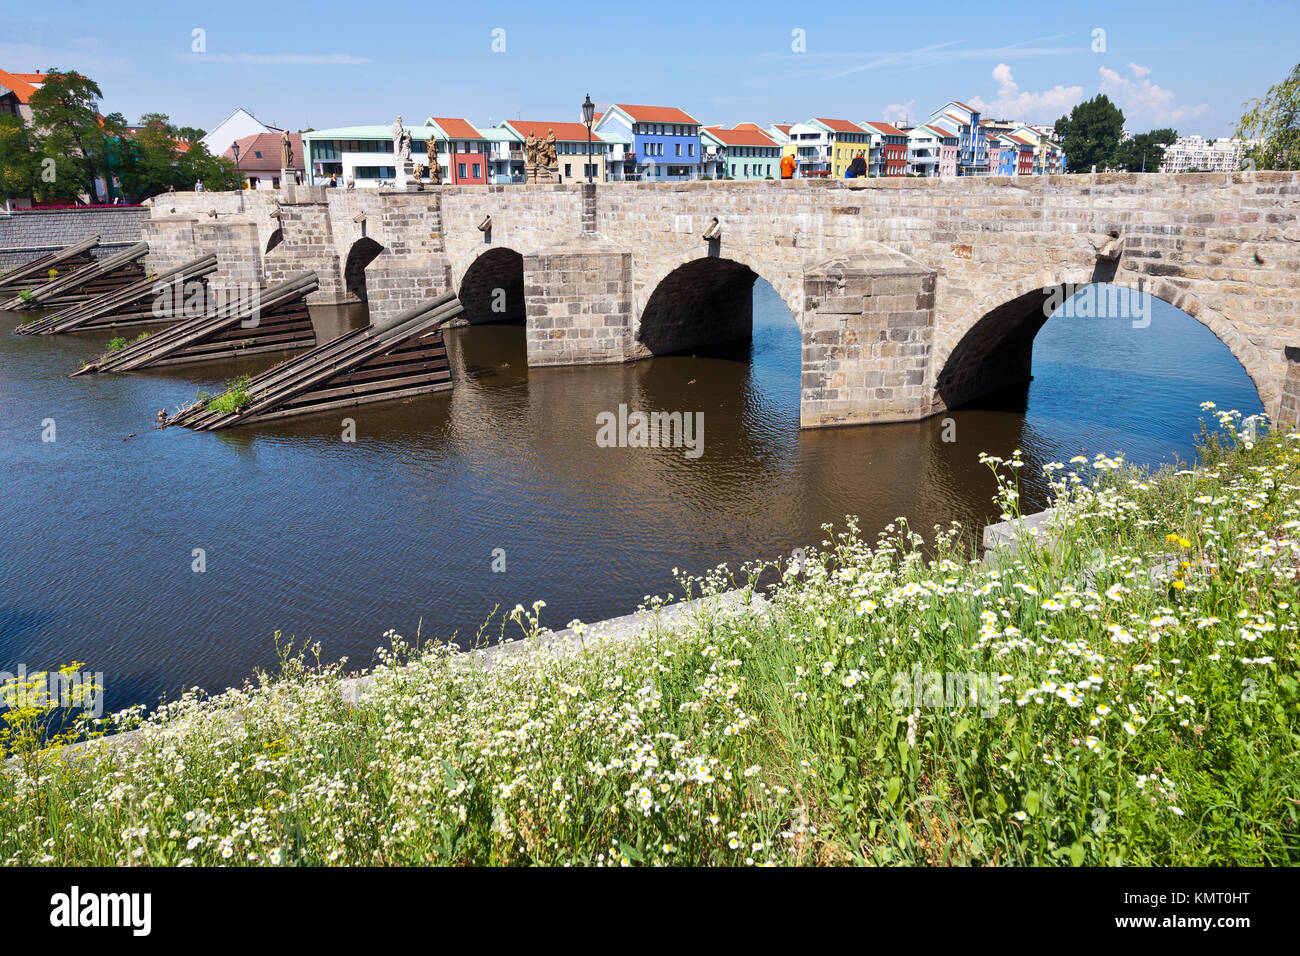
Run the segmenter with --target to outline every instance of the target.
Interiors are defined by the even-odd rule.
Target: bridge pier
[[[569,242],[524,256],[523,263],[527,321],[527,353],[529,366],[619,363],[634,357],[632,273],[631,253],[588,232]]]
[[[874,241],[861,251],[832,258],[805,270],[804,288],[806,308],[803,327],[800,427],[819,427],[919,419],[933,413],[929,399],[930,364],[935,317],[935,270]]]

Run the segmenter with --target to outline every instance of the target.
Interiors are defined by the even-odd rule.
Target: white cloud
[[[1200,117],[1209,112],[1211,107],[1204,103],[1192,106],[1174,105],[1175,95],[1173,91],[1158,86],[1149,79],[1150,68],[1134,63],[1128,63],[1129,70],[1132,75],[1128,77],[1104,66],[1100,68],[1100,91],[1113,100],[1125,114],[1126,124],[1135,119],[1153,124],[1176,123],[1184,119]]]
[[[970,99],[969,103],[986,116],[996,118],[1020,119],[1028,122],[1041,121],[1052,121],[1064,114],[1083,99],[1083,87],[1058,85],[1041,92],[1022,91],[1014,80],[1010,66],[1005,63],[999,63],[992,72],[992,77],[998,84],[998,96],[989,102],[977,96]]]
[[[891,124],[906,120],[915,116],[915,98],[904,103],[891,103],[883,109],[883,121]]]

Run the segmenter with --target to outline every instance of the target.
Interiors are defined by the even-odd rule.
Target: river
[[[24,338],[9,334],[21,316],[0,311],[0,446],[4,496],[0,516],[0,671],[32,670],[75,661],[104,674],[108,707],[154,702],[195,684],[216,692],[275,662],[272,632],[321,643],[322,657],[366,668],[390,627],[409,637],[471,639],[493,609],[546,600],[543,621],[554,627],[628,613],[648,595],[674,592],[672,568],[692,571],[780,555],[823,538],[822,525],[856,513],[870,535],[901,514],[920,530],[955,519],[977,526],[990,516],[993,483],[978,454],[1023,451],[1033,475],[1048,461],[1121,450],[1132,461],[1151,465],[1193,457],[1200,401],[1250,413],[1262,410],[1252,383],[1225,347],[1197,321],[1157,300],[1146,329],[1126,319],[1053,318],[1039,333],[1028,394],[1000,407],[956,411],[945,443],[943,421],[804,431],[798,429],[800,343],[794,321],[775,291],[758,282],[752,342],[626,365],[528,370],[520,325],[482,325],[447,332],[448,350],[460,379],[452,392],[213,434],[153,428],[155,414],[267,364],[265,358],[114,376],[65,377],[80,361],[102,351],[112,332]],[[703,455],[689,459],[681,449],[598,448],[597,415],[628,409],[704,412]],[[366,322],[364,306],[312,310],[321,335]],[[356,420],[356,442],[342,441],[344,417]],[[51,418],[56,441],[41,440]]]

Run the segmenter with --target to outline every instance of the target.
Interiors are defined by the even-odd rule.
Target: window
[[[696,156],[695,155],[694,150],[694,143],[688,145],[688,155],[692,157]]]
[[[255,149],[254,154],[256,158],[261,159],[262,155],[261,151],[256,150]]]
[[[677,143],[675,146],[675,155],[679,157],[682,155],[681,146],[683,144]]]
[[[459,178],[463,179],[466,178],[466,166],[463,162],[458,165],[458,172]]]
[[[564,166],[564,175],[567,179],[572,177],[571,168],[571,164],[566,163]]]
[[[481,163],[474,163],[472,167],[473,171],[473,178],[480,178],[481,174]]]

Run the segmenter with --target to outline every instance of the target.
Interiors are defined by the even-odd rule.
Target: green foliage
[[[109,353],[117,352],[125,349],[128,343],[124,337],[118,336],[111,339],[107,346]]]
[[[248,405],[254,397],[249,390],[251,379],[249,375],[243,375],[226,382],[226,391],[209,401],[208,406],[209,410],[222,414],[231,414]]]
[[[1090,172],[1094,164],[1099,172],[1116,166],[1124,122],[1123,113],[1102,93],[1075,106],[1068,117],[1063,115],[1055,124],[1055,135],[1067,154],[1068,173]]]
[[[1300,64],[1297,64],[1286,79],[1270,88],[1264,98],[1252,100],[1245,104],[1245,111],[1238,123],[1236,135],[1243,138],[1262,140],[1261,144],[1253,150],[1250,157],[1259,169],[1282,170],[1300,169]]]
[[[25,303],[31,303],[35,298],[34,292],[29,289],[23,289],[18,294],[18,298]]]
[[[1116,155],[1115,168],[1131,172],[1158,172],[1163,158],[1165,147],[1177,141],[1177,131],[1171,128],[1162,128],[1139,134],[1120,144]]]
[[[44,158],[55,159],[56,178],[52,183],[40,181],[37,193],[42,200],[75,199],[80,194],[95,196],[94,178],[99,174],[107,182],[111,176],[109,158],[111,139],[124,134],[124,128],[112,117],[101,119],[97,106],[103,93],[94,81],[75,72],[64,72],[52,68],[30,102],[33,113],[33,127],[40,131],[40,150]]]
[[[20,117],[6,113],[0,113],[0,199],[13,199],[30,197],[35,194],[41,169],[38,143],[32,131],[25,125]]]

